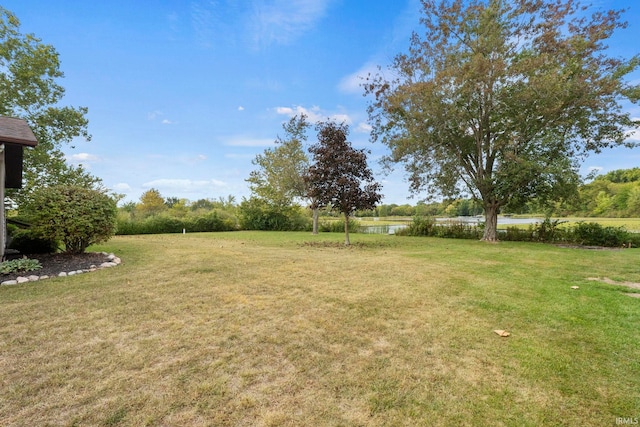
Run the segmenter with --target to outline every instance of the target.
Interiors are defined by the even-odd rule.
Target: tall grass
[[[0,425],[7,426],[42,425],[252,426],[549,425],[613,426],[620,417],[640,417],[640,347],[640,300],[629,297],[627,288],[586,279],[608,277],[617,281],[640,282],[637,250],[580,250],[528,243],[487,244],[475,241],[357,234],[352,237],[352,246],[345,249],[339,236],[327,233],[236,232],[207,234],[122,236],[94,249],[115,252],[124,260],[121,266],[93,273],[9,287],[0,287],[0,309],[4,315],[0,330]],[[511,336],[503,339],[493,332],[496,328],[510,331]]]

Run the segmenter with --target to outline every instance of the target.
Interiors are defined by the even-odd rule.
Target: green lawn
[[[617,281],[640,282],[640,250],[595,250],[565,249],[543,244],[499,243],[376,235],[352,235],[352,248],[341,247],[341,234],[235,232],[228,233],[118,237],[94,250],[113,251],[124,260],[121,266],[88,274],[0,288],[0,310],[4,318],[0,327],[0,424],[6,426],[414,426],[418,425],[589,426],[616,425],[616,418],[640,417],[640,301],[627,295],[636,290],[586,279],[607,277]],[[493,333],[496,328],[512,333],[507,339]]]

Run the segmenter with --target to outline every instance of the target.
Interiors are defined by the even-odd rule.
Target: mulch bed
[[[42,266],[41,269],[25,272],[5,274],[0,274],[0,283],[9,280],[14,280],[20,276],[25,277],[31,275],[56,277],[61,272],[66,272],[89,269],[92,266],[98,266],[104,262],[108,261],[107,255],[101,253],[89,252],[81,254],[66,254],[62,253],[50,254],[41,254],[23,255],[28,258],[38,260]]]

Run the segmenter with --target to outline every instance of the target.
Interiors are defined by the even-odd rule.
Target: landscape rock
[[[113,262],[105,262],[100,265],[100,268],[107,268],[116,266],[117,264]]]
[[[31,281],[31,282],[40,280],[40,276],[35,275],[31,275],[26,278],[30,281]]]
[[[29,279],[26,277],[21,276],[16,279],[18,284],[22,283],[26,283],[29,282]]]
[[[14,285],[18,284],[17,280],[7,280],[9,281],[5,281],[0,284],[2,285]]]
[[[67,275],[67,273],[65,272],[60,272],[58,275],[58,277],[66,277]]]

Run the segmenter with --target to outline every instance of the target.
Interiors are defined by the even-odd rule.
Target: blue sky
[[[22,33],[32,33],[58,50],[65,78],[60,82],[67,89],[63,104],[88,107],[90,142],[79,141],[64,150],[70,163],[82,163],[91,173],[103,179],[105,186],[126,196],[125,201],[138,201],[142,192],[155,187],[163,196],[192,199],[235,196],[238,201],[251,195],[245,181],[253,167],[251,160],[283,133],[281,125],[295,113],[305,112],[313,122],[330,118],[347,121],[351,129],[350,139],[357,148],[371,148],[370,165],[383,185],[384,203],[414,203],[420,198],[408,199],[409,193],[401,168],[390,175],[383,175],[377,161],[386,151],[385,147],[369,143],[366,102],[357,77],[391,61],[394,56],[407,48],[411,31],[417,28],[420,8],[419,0],[374,1],[370,0],[122,0],[99,1],[73,0],[4,0],[1,6],[15,13],[22,23]],[[627,57],[636,54],[640,29],[640,3],[632,0],[594,0],[594,8],[630,8],[625,17],[630,25],[609,43],[613,55]],[[618,148],[587,159],[582,169],[598,168],[603,171],[640,166],[640,151]],[[640,107],[628,106],[634,117],[640,117]],[[640,82],[638,71],[630,79]]]

